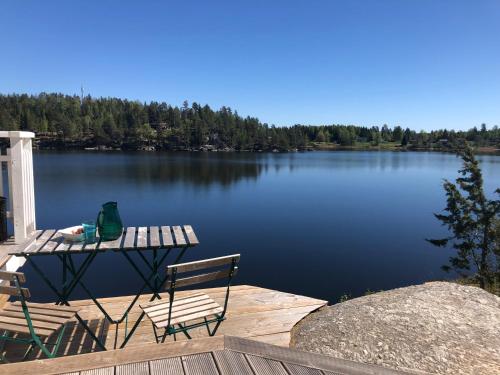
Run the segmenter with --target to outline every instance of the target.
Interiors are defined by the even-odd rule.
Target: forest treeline
[[[363,145],[376,148],[391,142],[399,147],[410,149],[456,149],[466,140],[474,146],[500,148],[500,131],[497,125],[489,128],[484,124],[466,131],[440,130],[428,132],[419,132],[399,126],[390,127],[386,125],[367,127],[348,125],[296,125],[289,127],[277,127],[262,123],[256,117],[243,117],[229,107],[213,110],[207,105],[185,102],[180,107],[154,101],[146,103],[115,98],[98,98],[42,93],[38,95],[14,94],[0,96],[0,130],[27,130],[37,132],[37,144],[43,148],[75,148],[104,147],[130,149],[200,150],[219,150],[278,151],[311,149],[326,143],[349,147]]]

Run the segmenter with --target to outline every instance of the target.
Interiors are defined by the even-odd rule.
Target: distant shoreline
[[[238,150],[230,148],[225,148],[219,149],[210,147],[188,148],[158,148],[154,146],[145,146],[135,149],[129,148],[102,146],[86,147],[78,147],[65,145],[51,146],[45,146],[35,145],[33,149],[44,151],[94,151],[107,152],[130,151],[157,152],[190,152],[213,153],[283,153],[304,152],[327,151],[333,152],[342,151],[399,152],[431,152],[456,153],[459,149],[448,147],[421,147],[392,145],[370,146],[366,145],[344,146],[336,144],[319,144],[315,143],[303,149],[296,149],[280,150],[276,149],[268,150]],[[500,155],[500,148],[489,147],[479,147],[475,148],[476,153],[490,155]]]

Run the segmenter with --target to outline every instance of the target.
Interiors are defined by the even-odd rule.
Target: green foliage
[[[353,296],[349,293],[346,293],[342,295],[339,298],[339,303],[345,302],[351,299],[352,297]]]
[[[36,132],[41,147],[83,147],[106,146],[128,149],[140,149],[146,146],[158,149],[217,149],[254,151],[304,149],[313,147],[313,142],[350,147],[365,144],[382,148],[390,142],[400,143],[408,149],[428,149],[455,150],[467,140],[477,146],[500,147],[500,130],[495,126],[489,130],[484,123],[480,129],[474,128],[464,133],[444,130],[417,133],[409,129],[403,130],[399,125],[392,129],[385,125],[381,127],[364,127],[342,124],[318,126],[295,125],[290,127],[276,127],[263,123],[253,117],[243,117],[227,106],[214,111],[207,105],[184,101],[181,107],[157,102],[144,103],[114,98],[95,98],[42,93],[38,95],[0,95],[0,130],[28,130]]]
[[[443,184],[447,199],[447,205],[443,214],[435,214],[436,218],[449,229],[451,236],[444,238],[427,240],[437,247],[443,247],[449,244],[457,251],[457,255],[450,258],[450,264],[442,267],[446,270],[454,269],[463,276],[472,271],[476,273],[481,289],[500,282],[500,200],[496,199],[488,200],[485,195],[483,187],[483,180],[480,167],[471,148],[467,145],[459,154],[463,160],[463,166],[455,183],[445,180]],[[495,194],[500,197],[500,189],[496,189]]]

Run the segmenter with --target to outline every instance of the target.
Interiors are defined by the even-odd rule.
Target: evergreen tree
[[[449,229],[451,235],[445,238],[427,240],[434,245],[443,247],[449,244],[457,251],[457,255],[450,258],[450,265],[443,266],[444,270],[448,271],[453,268],[465,277],[464,272],[475,271],[481,288],[500,282],[500,238],[499,234],[500,220],[500,200],[488,200],[484,194],[482,173],[478,162],[475,157],[471,148],[467,144],[465,149],[459,153],[463,160],[463,167],[459,171],[459,175],[455,184],[445,179],[443,186],[445,190],[447,199],[447,205],[445,209],[446,214],[435,214],[436,218]],[[500,189],[496,189],[495,194],[500,197]]]

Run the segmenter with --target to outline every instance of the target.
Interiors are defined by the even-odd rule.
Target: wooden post
[[[14,228],[14,239],[17,244],[23,241],[36,229],[35,209],[34,186],[32,152],[32,139],[35,134],[30,132],[8,131],[10,132],[0,131],[0,137],[6,137],[10,138],[10,147],[7,151],[7,155],[9,186],[9,199],[11,207],[10,216],[13,220]]]

